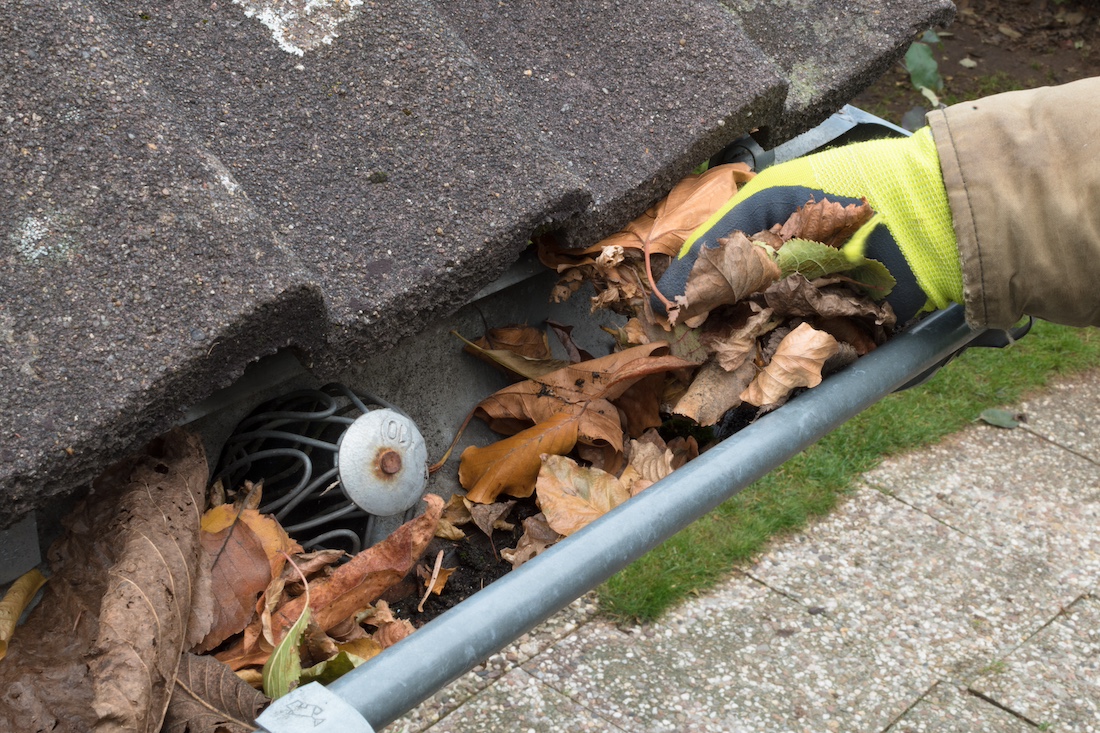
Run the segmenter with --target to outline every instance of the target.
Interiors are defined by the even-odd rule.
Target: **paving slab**
[[[780,122],[770,131],[771,143],[782,142],[820,122],[880,76],[900,58],[913,40],[930,27],[949,23],[954,17],[955,5],[947,0],[921,0],[900,4],[878,0],[721,0],[743,26],[748,34],[788,77],[791,87]]]
[[[798,603],[742,576],[670,613],[659,622],[623,630],[607,622],[590,623],[522,667],[550,687],[628,731],[696,731],[703,732],[881,730],[910,707],[934,681],[930,671],[881,656],[859,636],[842,630],[828,614]]]
[[[1007,430],[989,426],[975,426],[927,449],[889,459],[862,479],[938,520],[990,546],[1045,563],[1058,584],[1075,593],[1087,592],[1100,582],[1100,466],[1025,430]]]
[[[904,666],[931,671],[941,679],[962,679],[1021,643],[1074,599],[1079,591],[1058,584],[1048,564],[1031,557],[1021,557],[992,548],[899,501],[863,487],[830,516],[762,556],[748,572],[763,583],[809,607],[821,608],[844,633],[853,633],[901,658]]]
[[[1059,380],[1038,395],[1021,403],[1020,408],[1026,419],[1023,428],[1095,461],[1100,461],[1100,427],[1097,423],[1097,417],[1100,413],[1100,372],[1090,371],[1068,380]]]
[[[517,733],[557,733],[564,730],[577,731],[595,731],[611,733],[622,729],[546,685],[522,669],[513,669],[500,677],[492,687],[478,695],[431,727],[432,733],[499,733],[513,730]],[[399,720],[384,730],[394,733],[413,733],[414,728],[404,727]]]
[[[1088,595],[971,683],[972,690],[1027,719],[1044,730],[1095,733],[1100,730],[1100,598]]]
[[[1036,728],[1020,718],[981,698],[969,693],[966,689],[949,683],[938,683],[933,689],[891,726],[884,733],[1035,733]]]
[[[523,635],[475,668],[436,693],[384,729],[393,733],[416,733],[429,728],[436,732],[438,722],[459,708],[476,707],[502,695],[506,698],[510,693],[497,691],[497,683],[505,678],[521,682],[527,689],[526,694],[535,694],[530,683],[522,675],[509,677],[521,665],[549,649],[556,643],[579,629],[595,617],[597,610],[595,594],[589,593],[575,601],[529,633]],[[482,691],[488,689],[494,691],[479,697]],[[462,721],[467,718],[465,713],[456,717]],[[516,721],[516,730],[526,730]],[[499,708],[501,703],[488,703]],[[508,728],[496,728],[490,730],[504,730]]]

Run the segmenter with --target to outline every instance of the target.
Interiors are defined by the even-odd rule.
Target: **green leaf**
[[[912,44],[906,52],[904,62],[912,83],[916,89],[927,88],[935,92],[940,92],[943,88],[943,80],[938,70],[938,65],[931,47],[925,43],[917,42]]]
[[[1012,429],[1018,427],[1020,423],[1015,412],[1001,409],[991,408],[985,410],[980,414],[979,419],[988,424],[994,426],[1008,429]]]
[[[309,668],[300,671],[300,684],[316,681],[326,685],[334,681],[362,664],[367,660],[346,651],[342,651],[329,660],[323,661]]]
[[[811,280],[827,275],[852,269],[858,263],[853,263],[839,250],[819,242],[798,238],[787,241],[778,252],[777,260],[784,278],[797,272]]]
[[[896,280],[882,262],[866,257],[863,262],[850,269],[846,274],[872,298],[877,301],[883,299],[889,295],[897,284]]]
[[[845,252],[815,241],[800,239],[790,239],[776,254],[783,278],[798,272],[810,280],[829,275],[842,274],[876,300],[884,299],[896,285],[896,281],[884,264],[876,260],[864,257],[852,261]]]
[[[269,698],[276,699],[286,694],[298,683],[302,673],[299,645],[309,620],[310,609],[307,603],[298,619],[264,665],[262,672],[263,691]]]

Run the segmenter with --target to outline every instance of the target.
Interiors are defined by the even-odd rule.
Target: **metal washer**
[[[341,484],[346,495],[357,505],[368,513],[380,516],[389,516],[399,514],[414,506],[421,499],[428,479],[426,442],[413,421],[395,410],[383,408],[367,412],[356,419],[340,438],[336,460]]]

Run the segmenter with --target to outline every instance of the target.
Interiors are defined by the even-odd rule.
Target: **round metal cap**
[[[353,502],[368,513],[383,516],[399,514],[416,504],[422,496],[428,481],[426,444],[414,421],[391,409],[376,409],[358,417],[341,437],[338,448],[337,463],[342,489]]]

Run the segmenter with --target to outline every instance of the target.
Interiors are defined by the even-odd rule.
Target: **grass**
[[[1046,384],[1051,377],[1083,371],[1100,363],[1100,337],[1095,329],[1074,329],[1038,321],[1028,336],[1005,350],[975,349],[968,351],[923,386],[891,396],[856,417],[613,577],[599,589],[601,610],[623,620],[645,621],[654,619],[688,595],[709,588],[728,575],[733,567],[759,552],[770,539],[804,526],[808,519],[828,513],[861,474],[876,466],[885,456],[929,445],[973,422],[983,409],[1014,403],[1024,395]]]

